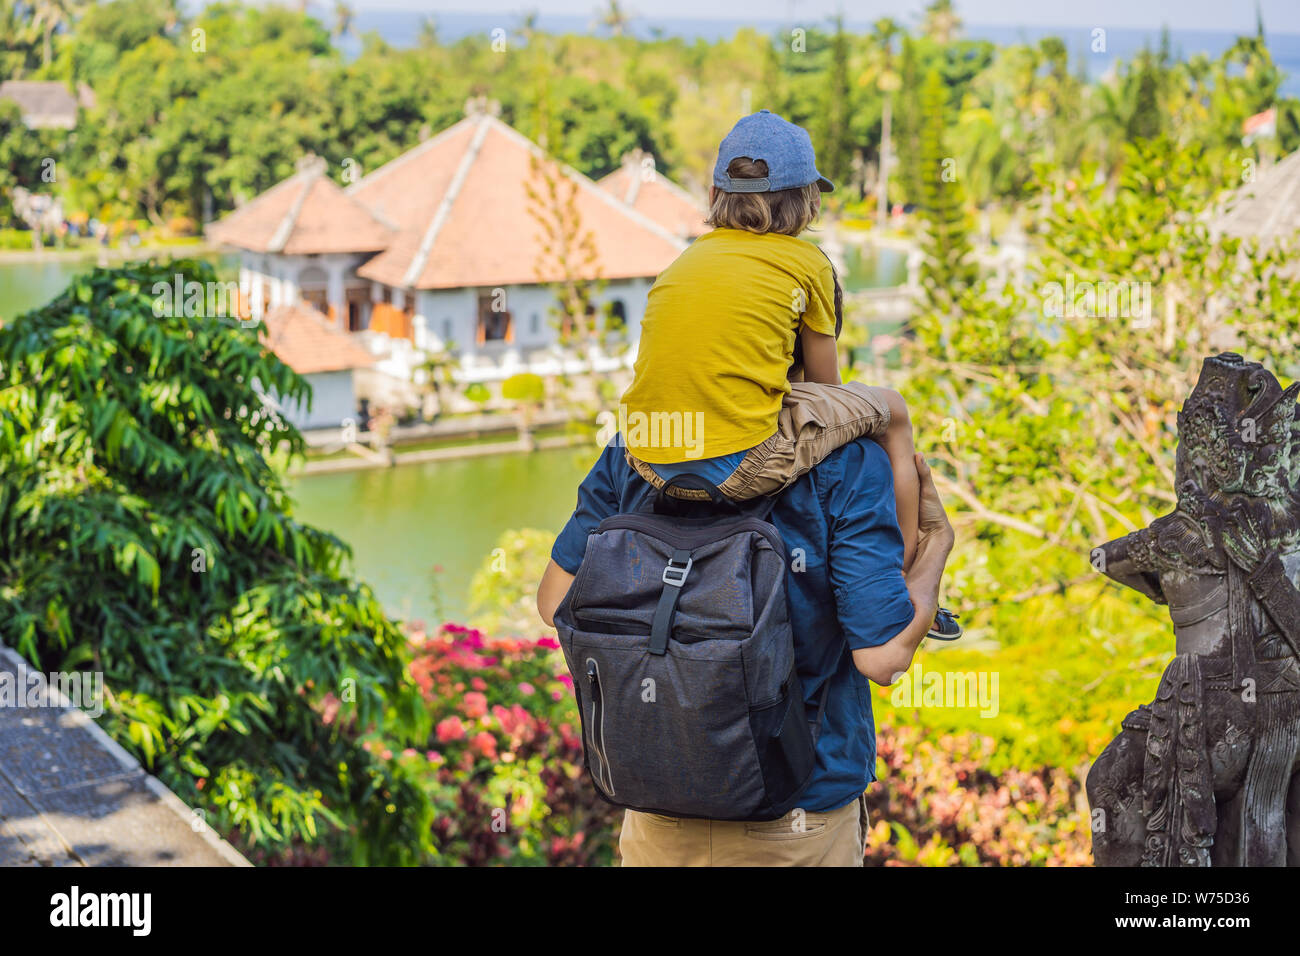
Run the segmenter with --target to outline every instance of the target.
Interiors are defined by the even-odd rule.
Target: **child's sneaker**
[[[944,608],[940,608],[926,637],[944,641],[953,641],[961,637],[964,632],[962,627],[957,621],[958,616]]]

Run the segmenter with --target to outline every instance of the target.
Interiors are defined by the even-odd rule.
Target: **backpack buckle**
[[[662,579],[664,584],[682,588],[693,565],[693,558],[687,557],[685,565],[676,565],[671,557],[663,572]]]

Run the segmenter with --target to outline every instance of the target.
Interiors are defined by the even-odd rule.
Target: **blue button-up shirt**
[[[828,812],[856,799],[875,777],[875,733],[868,679],[855,668],[849,650],[881,645],[906,628],[915,614],[902,575],[903,543],[896,516],[892,475],[887,456],[877,443],[862,438],[840,447],[784,493],[770,515],[789,552],[787,587],[797,667],[809,708],[815,707],[827,679],[831,682],[817,748],[817,769],[799,804],[807,812]],[[579,488],[576,510],[556,540],[551,557],[565,571],[576,574],[584,554],[586,538],[606,516],[642,510],[653,490],[627,463],[618,437],[605,449]]]

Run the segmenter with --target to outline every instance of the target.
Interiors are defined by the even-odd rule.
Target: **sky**
[[[965,22],[977,24],[1018,24],[1055,27],[1153,28],[1166,24],[1179,29],[1254,32],[1256,4],[1250,0],[1022,0],[957,0],[956,11]],[[660,19],[717,19],[759,21],[804,19],[821,20],[842,9],[847,19],[858,22],[888,15],[907,24],[917,23],[925,0],[704,0],[623,0],[623,7],[632,14]],[[433,13],[458,12],[518,14],[528,9],[551,15],[589,15],[605,6],[604,0],[348,0],[354,10],[411,10]],[[1300,4],[1294,0],[1259,0],[1267,30],[1300,34]],[[314,5],[332,9],[332,0],[316,0]]]

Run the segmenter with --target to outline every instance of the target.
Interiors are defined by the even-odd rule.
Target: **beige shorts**
[[[672,817],[626,810],[619,845],[624,866],[680,867],[685,866],[829,866],[862,867],[868,830],[868,817],[864,795],[838,809],[825,813],[807,813],[797,809],[777,820],[762,822],[717,821]]]
[[[862,437],[880,438],[890,425],[890,409],[880,390],[859,381],[845,384],[792,383],[790,392],[783,400],[775,433],[759,445],[749,450],[737,468],[717,489],[732,500],[744,500],[780,492],[814,467],[841,445]],[[627,453],[627,461],[652,487],[661,488],[666,483],[648,464]],[[668,494],[685,499],[706,500],[709,493],[699,490],[673,487]]]

